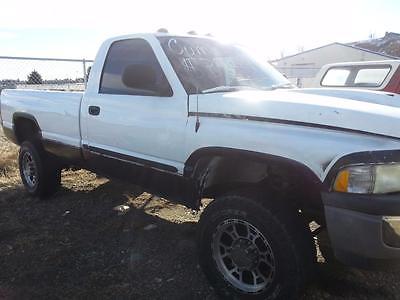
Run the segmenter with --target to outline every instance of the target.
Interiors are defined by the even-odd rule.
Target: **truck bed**
[[[70,92],[48,91],[7,89],[2,91],[0,99],[1,116],[3,121],[3,126],[7,128],[12,128],[14,114],[22,114],[26,113],[35,117],[41,131],[43,139],[51,140],[77,147],[80,147],[81,142],[80,123],[79,119],[81,100],[84,92]]]

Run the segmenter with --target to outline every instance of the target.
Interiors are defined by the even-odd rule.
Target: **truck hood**
[[[393,105],[385,105],[374,103],[331,96],[326,96],[305,92],[299,88],[294,90],[256,91],[244,91],[224,93],[217,93],[198,95],[190,95],[189,100],[189,114],[194,115],[198,112],[200,116],[242,119],[246,119],[304,126],[314,126],[328,128],[358,131],[396,138],[400,138],[400,107]],[[378,98],[382,96],[379,92]]]
[[[342,98],[359,101],[386,105],[396,107],[400,107],[400,95],[393,93],[361,89],[329,88],[306,88],[302,89],[295,89],[292,91],[309,94],[327,96]]]

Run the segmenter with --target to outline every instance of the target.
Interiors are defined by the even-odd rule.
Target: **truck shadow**
[[[214,292],[206,281],[197,261],[195,237],[197,214],[186,208],[144,192],[141,188],[116,181],[101,181],[93,187],[68,183],[53,197],[45,201],[28,197],[20,184],[1,190],[0,201],[0,298],[14,299],[27,298],[101,298],[166,299],[216,299]],[[374,272],[367,272],[319,263],[318,278],[306,291],[304,299],[328,299],[359,298],[372,299],[397,297],[399,276]]]
[[[317,275],[314,282],[308,288],[303,299],[398,299],[399,285],[399,275],[393,272],[375,271],[371,271],[356,269],[344,266],[337,262],[332,262],[328,263],[319,263],[317,269]]]
[[[213,298],[213,293],[197,264],[195,240],[195,219],[190,210],[173,205],[164,200],[145,193],[137,187],[109,181],[91,190],[83,190],[73,191],[69,188],[63,188],[51,199],[44,201],[28,197],[20,186],[2,190],[0,200],[0,295],[6,295],[10,298],[129,298],[139,299],[156,298],[186,299],[190,297],[196,299]],[[116,209],[122,205],[130,208],[123,211]],[[171,221],[167,221],[163,215],[170,217]],[[177,209],[181,212],[175,215]]]

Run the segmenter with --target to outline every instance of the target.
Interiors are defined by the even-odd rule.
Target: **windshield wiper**
[[[212,88],[201,91],[202,94],[212,93],[225,92],[231,92],[238,91],[242,90],[255,89],[255,88],[248,86],[219,86]]]
[[[202,94],[212,93],[225,92],[232,92],[244,90],[256,90],[257,88],[249,86],[218,86],[213,88],[212,88],[201,91]],[[288,89],[294,88],[293,84],[289,83],[285,83],[283,84],[275,85],[269,86],[271,87],[261,88],[264,90]]]
[[[294,85],[290,83],[283,83],[285,84],[273,85],[269,88],[270,90],[283,89],[289,89],[294,88]]]

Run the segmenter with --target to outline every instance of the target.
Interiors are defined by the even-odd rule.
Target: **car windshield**
[[[292,86],[289,81],[270,65],[266,63],[259,63],[243,50],[237,46],[223,44],[209,38],[189,37],[158,37],[162,47],[184,87],[188,94],[205,93],[228,92],[246,89],[254,89],[269,90],[279,88],[291,88]]]

